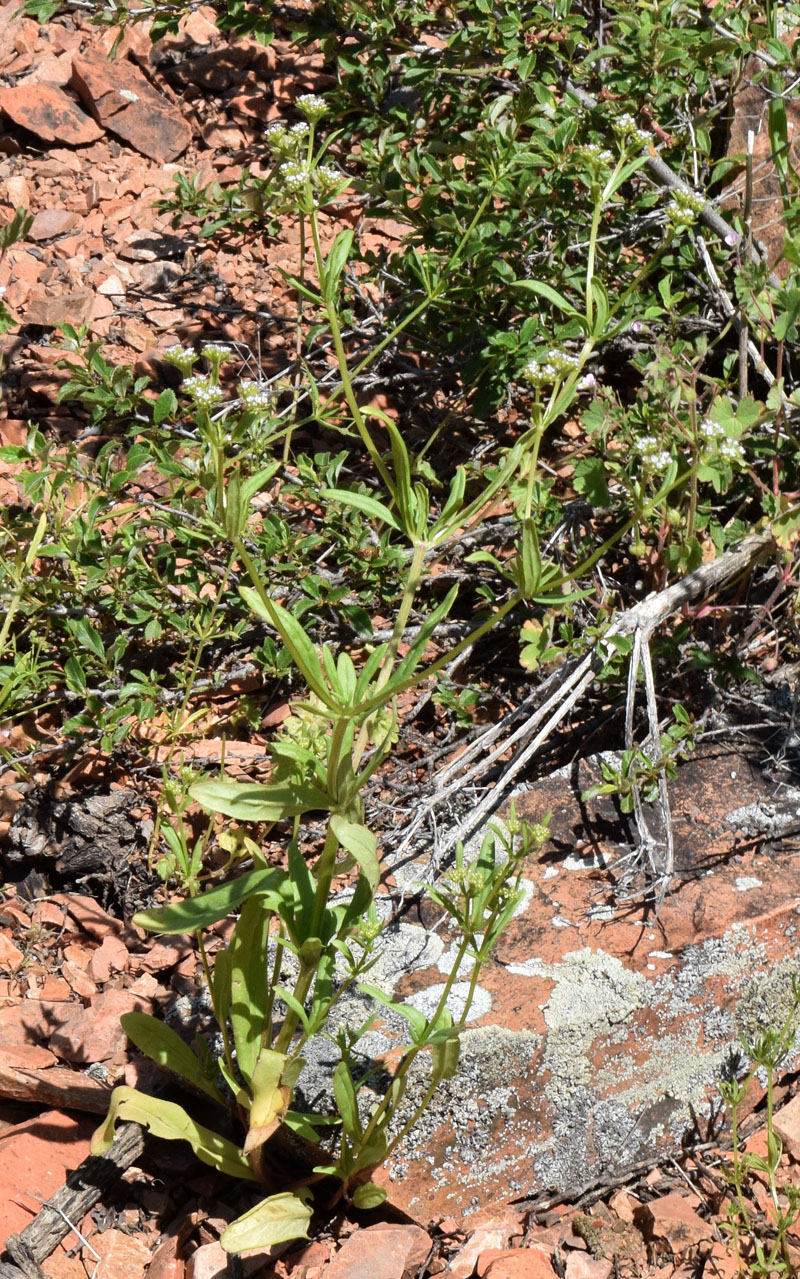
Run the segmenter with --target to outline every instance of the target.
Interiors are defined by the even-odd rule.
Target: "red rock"
[[[26,323],[52,328],[59,327],[66,323],[79,327],[89,319],[95,294],[87,291],[77,291],[62,294],[58,296],[40,296],[32,298],[27,305],[25,316]]]
[[[20,207],[29,208],[31,199],[29,186],[24,176],[20,175],[13,175],[7,179],[5,186],[8,200],[14,207]]]
[[[26,997],[46,1002],[61,1002],[71,999],[72,990],[68,982],[61,977],[41,973],[29,974],[28,981],[28,993]]]
[[[793,1157],[796,1161],[800,1161],[800,1093],[779,1109],[774,1116],[774,1126],[783,1143],[785,1151]]]
[[[324,1271],[325,1279],[401,1279],[406,1269],[421,1267],[430,1255],[431,1239],[420,1226],[380,1224],[355,1232],[349,1236]]]
[[[44,241],[66,233],[78,225],[79,219],[77,214],[61,209],[48,208],[40,211],[35,216],[31,227],[28,233],[28,237],[36,241]]]
[[[548,1257],[539,1250],[522,1248],[507,1251],[491,1263],[485,1273],[485,1279],[556,1279],[556,1273]]]
[[[481,1279],[489,1273],[490,1269],[496,1261],[516,1257],[522,1249],[516,1248],[501,1248],[497,1249],[488,1249],[482,1252],[478,1259],[475,1272]],[[553,1245],[533,1242],[529,1236],[524,1245],[524,1252],[537,1252],[544,1256],[549,1265],[553,1252]]]
[[[0,1067],[31,1070],[40,1070],[56,1064],[57,1058],[46,1049],[32,1044],[18,1044],[16,1045],[0,1045]]]
[[[91,1240],[92,1248],[99,1258],[97,1269],[94,1273],[95,1279],[141,1279],[144,1275],[151,1258],[150,1250],[140,1238],[117,1229],[110,1229],[100,1234],[93,1234]]]
[[[102,940],[109,933],[120,933],[125,925],[110,915],[91,898],[80,894],[60,893],[53,896],[51,900],[64,907],[82,930],[90,936]],[[71,954],[68,958],[75,958]]]
[[[69,54],[64,53],[58,56],[50,55],[36,61],[36,64],[27,79],[28,83],[46,83],[60,87],[64,87],[69,84],[72,70],[71,59]]]
[[[608,1279],[614,1268],[613,1260],[605,1258],[594,1258],[585,1253],[572,1251],[566,1257],[566,1270],[565,1279]]]
[[[140,954],[134,954],[130,956],[131,968],[135,971],[141,970],[151,973],[159,972],[176,966],[187,951],[193,949],[192,943],[180,937],[173,945],[157,941],[146,951]]]
[[[187,148],[192,136],[191,128],[176,108],[154,89],[141,73],[128,62],[120,59],[113,62],[97,54],[74,57],[72,83],[93,114],[107,130],[122,138],[145,156],[161,164],[175,159]]]
[[[148,1011],[147,1002],[127,991],[109,989],[91,998],[88,1009],[77,1003],[61,1006],[68,1009],[69,1013],[49,1040],[51,1048],[60,1056],[69,1061],[84,1064],[122,1060],[126,1051],[127,1039],[119,1020],[122,1014],[133,1010]]]
[[[113,973],[126,972],[130,964],[130,958],[127,948],[120,938],[114,934],[110,934],[103,939],[100,946],[93,954],[88,966],[88,975],[94,982],[101,983],[109,981]]]
[[[53,1110],[4,1131],[0,1167],[0,1201],[3,1205],[2,1223],[4,1236],[23,1229],[40,1210],[42,1201],[49,1199],[63,1184],[69,1172],[73,1171],[89,1153],[89,1142],[97,1120],[89,1117],[78,1119]]]
[[[475,1228],[469,1238],[452,1259],[448,1273],[455,1279],[466,1279],[473,1274],[482,1254],[492,1251],[506,1250],[509,1240],[524,1233],[522,1227],[516,1216],[510,1213],[502,1216],[488,1218]]]
[[[22,951],[15,945],[6,932],[0,930],[0,972],[16,972],[22,963],[24,958]]]
[[[695,1210],[690,1199],[677,1193],[670,1193],[641,1206],[634,1214],[635,1223],[642,1231],[647,1241],[666,1248],[674,1254],[678,1254],[714,1237],[715,1229],[713,1222],[704,1221]]]
[[[171,1235],[159,1245],[153,1255],[147,1274],[147,1279],[184,1279],[185,1273],[185,1264],[179,1253],[179,1240],[177,1235]]]
[[[25,1000],[20,1003],[0,1010],[0,1044],[7,1046],[41,1044],[68,1017],[70,1005],[63,1003],[46,1003],[36,1000]]]
[[[44,142],[61,142],[74,146],[78,146],[93,142],[104,135],[92,119],[86,116],[68,95],[59,87],[45,84],[28,85],[24,82],[16,86],[0,90],[0,108],[17,124],[25,128]]]
[[[64,911],[50,901],[42,900],[35,903],[31,918],[35,925],[60,929],[64,928],[66,921]]]
[[[283,1255],[275,1265],[275,1273],[283,1279],[285,1275],[289,1279],[318,1279],[323,1273],[323,1268],[330,1259],[331,1251],[329,1244],[314,1240]]]

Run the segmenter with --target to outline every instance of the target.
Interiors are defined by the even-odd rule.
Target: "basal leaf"
[[[201,1061],[179,1035],[163,1022],[147,1014],[134,1011],[122,1015],[119,1020],[129,1039],[147,1056],[158,1065],[169,1070],[190,1082],[216,1101],[223,1102],[217,1087],[205,1076]]]
[[[308,1227],[312,1214],[308,1201],[311,1193],[307,1190],[302,1190],[295,1194],[286,1192],[272,1196],[262,1201],[229,1225],[220,1238],[221,1245],[228,1253],[238,1253],[254,1249],[261,1249],[300,1238],[308,1238]]]
[[[186,1140],[201,1161],[228,1175],[255,1181],[255,1175],[249,1164],[234,1143],[197,1123],[177,1104],[148,1096],[135,1089],[123,1086],[114,1089],[111,1095],[109,1112],[105,1121],[94,1133],[91,1143],[91,1154],[103,1155],[111,1147],[117,1122],[128,1121],[139,1123],[154,1135],[169,1140]]]
[[[251,1079],[260,1047],[265,1024],[267,953],[270,913],[261,897],[252,897],[245,901],[227,952],[230,961],[231,983],[230,1018],[233,1032],[237,1063],[245,1080]]]

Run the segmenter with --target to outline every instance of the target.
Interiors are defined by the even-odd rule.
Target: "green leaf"
[[[363,1129],[360,1120],[356,1093],[350,1071],[347,1062],[341,1060],[335,1069],[333,1077],[333,1088],[337,1109],[342,1121],[344,1131],[356,1145],[360,1141],[363,1135]]]
[[[419,1041],[425,1033],[427,1028],[427,1020],[423,1014],[412,1006],[395,1002],[380,988],[371,984],[363,983],[358,985],[358,990],[368,995],[384,1006],[401,1016],[409,1023],[415,1043]]]
[[[389,435],[395,474],[396,495],[403,528],[408,537],[414,537],[416,529],[416,496],[412,485],[410,461],[405,443],[396,425],[387,416],[383,423],[386,430]]]
[[[231,817],[243,822],[273,822],[301,815],[308,811],[329,809],[331,801],[326,792],[309,785],[263,785],[255,783],[239,783],[232,781],[198,782],[189,789],[190,796],[208,810]]]
[[[251,895],[267,896],[273,909],[278,910],[281,904],[279,893],[280,886],[285,877],[283,872],[269,868],[250,871],[229,882],[218,885],[199,896],[174,902],[159,908],[138,912],[134,917],[135,925],[152,932],[169,934],[188,933],[215,923],[232,913]]]
[[[523,293],[527,292],[542,296],[559,308],[565,315],[583,320],[583,316],[558,291],[545,282],[530,280],[517,280],[510,283],[509,287]]]
[[[265,1007],[267,992],[267,958],[270,912],[262,896],[254,896],[245,901],[227,952],[230,964],[230,981],[231,993],[230,1018],[233,1031],[237,1065],[246,1082],[251,1079],[261,1045],[265,1022]]]
[[[352,1201],[355,1208],[366,1211],[379,1207],[387,1199],[387,1191],[372,1181],[368,1181],[357,1187],[353,1192]]]
[[[229,1225],[221,1235],[220,1242],[224,1250],[230,1253],[238,1253],[253,1249],[262,1249],[296,1239],[309,1237],[308,1232],[312,1211],[308,1204],[310,1193],[306,1188],[295,1194],[286,1192],[265,1199]]]
[[[82,646],[88,649],[102,661],[105,657],[105,651],[101,637],[85,618],[68,618],[67,625],[69,630]]]
[[[240,587],[240,594],[250,608],[278,631],[292,658],[309,686],[330,709],[338,709],[325,683],[316,650],[300,624],[290,613],[274,601],[263,599],[257,591],[248,587]]]
[[[148,1096],[133,1088],[122,1086],[114,1089],[111,1095],[108,1117],[93,1135],[90,1148],[93,1155],[103,1155],[112,1145],[116,1122],[131,1121],[143,1125],[155,1136],[170,1140],[186,1140],[201,1161],[228,1175],[250,1180],[257,1180],[248,1162],[233,1142],[198,1124],[177,1104]]]
[[[376,889],[380,879],[380,868],[377,856],[377,841],[374,834],[361,824],[350,822],[335,813],[330,820],[330,826],[342,847],[353,856],[372,891]]]
[[[334,489],[322,488],[320,496],[329,500],[335,501],[358,510],[374,519],[379,520],[396,530],[400,532],[400,526],[389,508],[376,499],[364,494],[341,489]]]
[[[335,297],[342,272],[350,255],[354,238],[354,233],[352,229],[346,229],[337,235],[332,245],[324,266],[323,277],[323,295],[327,301],[333,301]]]
[[[147,1056],[158,1065],[169,1070],[191,1083],[216,1101],[222,1102],[222,1098],[217,1088],[205,1075],[201,1061],[179,1035],[163,1022],[147,1014],[134,1011],[122,1015],[119,1020],[129,1039]]]
[[[165,389],[158,397],[153,408],[153,422],[157,425],[173,415],[177,409],[177,398],[173,390],[169,389]]]
[[[576,463],[573,483],[576,491],[584,495],[589,503],[594,507],[607,507],[611,505],[611,500],[605,476],[605,470],[603,459],[599,457],[590,457],[581,459]]]

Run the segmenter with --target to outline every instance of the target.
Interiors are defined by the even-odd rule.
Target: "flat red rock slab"
[[[121,60],[112,62],[99,54],[74,57],[72,83],[86,105],[105,128],[128,143],[142,154],[159,163],[175,160],[188,146],[192,137],[191,128],[177,109],[152,87],[142,74],[128,62]]]
[[[23,83],[16,86],[0,90],[0,109],[16,123],[35,135],[43,142],[57,142],[78,146],[94,142],[103,137],[103,132],[93,120],[85,114],[63,90],[55,86],[43,84],[30,85]]]
[[[2,1159],[0,1163],[0,1202],[3,1206],[1,1238],[20,1231],[35,1217],[44,1202],[62,1187],[69,1173],[78,1167],[88,1155],[90,1138],[97,1124],[96,1119],[88,1117],[75,1118],[57,1110],[51,1110],[12,1128],[5,1129],[2,1134]],[[74,1234],[70,1243],[75,1244]]]
[[[740,1049],[740,1034],[751,1035],[769,1018],[781,1022],[796,965],[800,867],[793,845],[779,837],[796,826],[800,793],[784,788],[771,805],[762,800],[769,783],[741,756],[720,754],[689,761],[671,785],[677,873],[658,917],[637,901],[613,903],[610,864],[625,856],[627,832],[607,799],[582,801],[579,796],[599,777],[599,766],[582,763],[522,790],[516,796],[517,815],[536,822],[552,811],[552,841],[524,867],[526,896],[480,976],[470,1022],[462,1036],[459,1074],[441,1084],[429,1109],[374,1178],[387,1188],[393,1202],[422,1221],[519,1196],[569,1191],[594,1178],[614,1181],[624,1169],[670,1148],[717,1095],[717,1080]],[[455,956],[454,937],[432,930],[439,913],[428,907],[418,925],[402,925],[379,980],[395,999],[410,1001],[420,1012],[434,1009]],[[399,1025],[367,1051],[382,1053],[391,1069]],[[466,964],[454,989],[453,1013],[469,984]],[[428,1078],[421,1062],[404,1107]]]

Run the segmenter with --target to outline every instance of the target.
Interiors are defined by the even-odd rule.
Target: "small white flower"
[[[222,401],[224,397],[224,393],[221,387],[211,382],[207,375],[196,375],[183,380],[182,387],[185,392],[190,395],[197,406],[204,408],[210,408]]]
[[[580,392],[595,389],[598,384],[596,376],[592,373],[590,373],[583,376],[579,381],[577,385],[577,390]]]
[[[184,374],[188,374],[199,356],[192,349],[183,347],[181,344],[173,344],[165,349],[162,353],[164,360],[180,369]]]
[[[325,115],[327,111],[327,105],[324,99],[317,94],[304,94],[297,98],[295,102],[296,107],[306,116],[310,123],[315,123]]]
[[[243,401],[245,408],[252,410],[260,410],[271,411],[274,406],[274,396],[268,388],[253,381],[241,381],[238,386],[239,394]]]
[[[230,347],[226,345],[218,343],[206,343],[201,349],[201,353],[204,357],[213,361],[223,362],[231,357],[233,353]]]
[[[652,436],[646,436],[637,441],[639,454],[643,463],[651,471],[663,471],[667,469],[673,460],[670,452],[662,448],[658,440]]]

